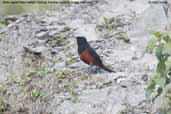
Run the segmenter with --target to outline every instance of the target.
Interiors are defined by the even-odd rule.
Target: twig
[[[171,12],[171,6],[168,0],[165,0],[166,4],[163,5],[164,12],[166,17],[169,29],[171,32],[171,23],[169,21],[169,9]]]

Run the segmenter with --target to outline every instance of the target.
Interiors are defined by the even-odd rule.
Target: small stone
[[[130,59],[134,60],[138,60],[138,57],[134,56]]]
[[[50,35],[51,37],[57,34],[59,32],[57,31],[50,31],[49,33],[49,37]]]
[[[18,17],[13,15],[11,16],[9,16],[4,19],[5,21],[5,22],[9,23],[14,22],[19,19],[18,18]]]
[[[44,38],[49,37],[49,35],[47,31],[46,32],[42,31],[42,32],[36,34],[36,37],[39,38]]]
[[[30,47],[26,47],[28,46],[24,47],[25,50],[31,53],[40,54],[44,51],[46,47],[44,46]]]
[[[63,63],[58,63],[54,65],[53,69],[58,70],[63,69],[65,66],[65,62],[61,62]]]

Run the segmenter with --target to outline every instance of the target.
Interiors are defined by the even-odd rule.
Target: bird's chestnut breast
[[[92,65],[96,65],[96,62],[92,55],[91,55],[87,49],[85,50],[84,51],[80,53],[80,59],[86,63]]]

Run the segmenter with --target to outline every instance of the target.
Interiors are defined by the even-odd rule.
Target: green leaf
[[[148,53],[152,53],[153,50],[157,42],[157,40],[153,38],[149,40],[147,45],[146,50]]]
[[[162,86],[161,88],[160,86],[157,91],[157,96],[156,94],[155,98],[161,95],[161,94],[163,90]]]
[[[4,28],[8,25],[6,25],[2,23],[0,23],[0,29]]]
[[[171,60],[169,58],[165,63],[166,67],[166,71],[167,73],[171,72]]]
[[[171,42],[170,42],[166,44],[165,44],[163,48],[165,54],[169,55],[170,57],[171,55]]]
[[[159,73],[155,73],[153,76],[153,79],[156,85],[158,85],[158,86],[163,88],[164,87],[166,82],[166,78],[164,77]]]
[[[145,93],[148,100],[151,96],[151,93],[152,95],[154,88],[155,90],[155,85],[156,85],[154,81],[155,80],[151,80],[146,89],[146,92]]]
[[[44,76],[46,76],[47,72],[43,70],[41,72],[40,70],[38,74],[43,77]]]
[[[171,105],[171,93],[169,92],[167,92],[164,98],[164,103],[165,107],[167,107]]]
[[[170,112],[165,113],[167,114],[171,114],[171,110]]]
[[[165,77],[161,77],[156,80],[156,84],[157,84],[162,88],[164,88],[166,83],[166,78]]]
[[[158,46],[155,51],[155,54],[158,60],[161,61],[162,61],[163,57],[162,56],[162,47],[160,46]]]
[[[65,79],[67,77],[65,73],[63,72],[59,72],[58,74],[57,72],[57,77],[61,79]]]
[[[170,78],[166,77],[166,85],[167,85],[171,82]]]
[[[167,43],[171,42],[171,39],[169,35],[166,35],[162,37],[165,42]]]
[[[162,35],[161,32],[157,31],[151,31],[153,30],[149,31],[149,33],[160,39]]]
[[[163,77],[165,74],[166,66],[164,62],[162,61],[158,63],[157,66],[157,73],[161,74]]]
[[[33,98],[34,97],[39,97],[40,95],[40,91],[36,90],[38,89],[33,89],[31,94]]]
[[[104,20],[104,22],[107,26],[109,22],[109,19],[105,17],[103,18]]]

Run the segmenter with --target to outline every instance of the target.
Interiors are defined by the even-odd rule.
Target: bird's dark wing
[[[90,53],[93,57],[95,60],[97,65],[101,65],[102,63],[102,62],[99,56],[95,50],[94,50],[89,44],[88,49]]]
[[[92,55],[96,62],[96,65],[109,72],[116,72],[106,67],[102,62],[99,56],[94,49],[89,46],[89,51],[91,55]]]

